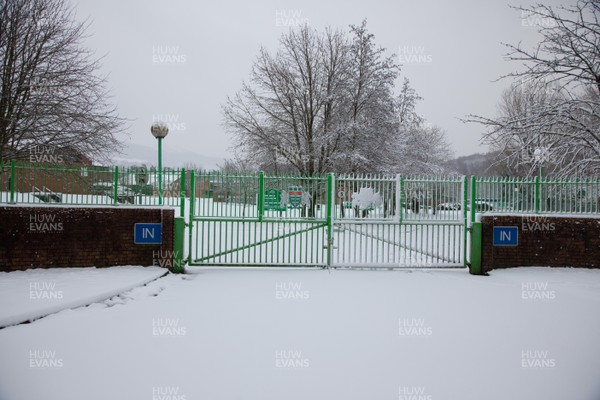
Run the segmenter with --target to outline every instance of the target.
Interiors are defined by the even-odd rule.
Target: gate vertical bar
[[[403,179],[401,175],[397,173],[396,180],[396,213],[397,217],[396,219],[399,224],[403,223],[402,222],[402,218],[403,214],[401,210],[402,206],[403,183]]]
[[[332,265],[333,251],[333,221],[334,215],[333,211],[334,203],[333,189],[335,186],[335,177],[333,173],[329,173],[327,177],[327,233],[328,237],[327,252],[327,266],[329,269]]]
[[[258,197],[257,201],[258,207],[258,218],[261,223],[263,219],[264,207],[264,172],[260,170],[259,175],[259,182]]]
[[[406,210],[407,205],[408,197],[405,197],[405,178],[403,175],[401,178],[400,192],[401,204],[401,210],[402,208],[402,202],[404,202],[404,210]],[[401,212],[400,224],[404,223],[403,222],[404,216],[404,212]]]

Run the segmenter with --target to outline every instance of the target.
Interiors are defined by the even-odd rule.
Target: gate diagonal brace
[[[225,255],[233,253],[251,248],[269,243],[299,234],[312,231],[320,228],[327,227],[327,223],[321,223],[316,226],[285,234],[261,241],[233,249],[224,251],[213,255],[208,256],[193,260],[195,262],[200,262],[205,261]]]

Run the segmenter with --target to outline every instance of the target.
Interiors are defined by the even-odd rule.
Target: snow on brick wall
[[[481,216],[482,228],[482,273],[498,268],[506,268],[524,266],[538,266],[600,268],[600,217],[555,217],[544,215],[501,215]],[[518,228],[518,246],[493,246],[493,232],[495,227],[503,227],[512,226]]]
[[[172,209],[113,208],[57,207],[0,207],[0,271],[24,270],[28,268],[77,267],[105,267],[123,265],[172,265],[173,243],[173,227],[174,213]],[[134,244],[134,223],[161,223],[162,220],[162,245],[144,245]]]

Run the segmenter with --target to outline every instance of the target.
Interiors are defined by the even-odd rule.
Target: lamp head
[[[168,127],[165,123],[161,122],[156,122],[152,124],[151,128],[151,132],[154,137],[158,139],[161,139],[167,136],[168,132],[169,132]]]

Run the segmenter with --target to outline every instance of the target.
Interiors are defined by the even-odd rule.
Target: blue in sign
[[[493,232],[493,246],[518,246],[518,227],[514,226],[495,226]]]
[[[162,224],[158,223],[136,223],[134,230],[134,244],[162,244]]]

